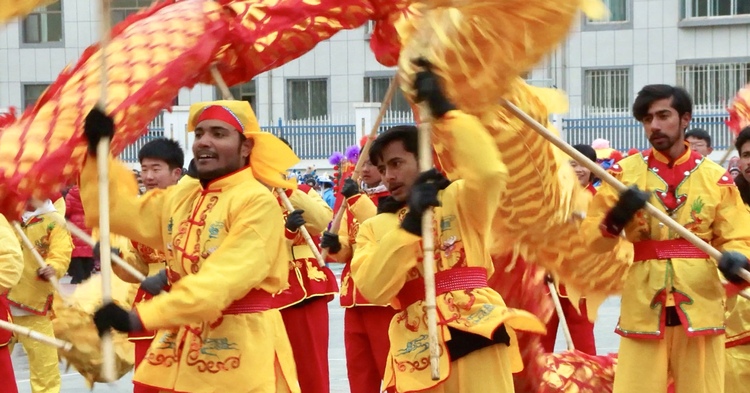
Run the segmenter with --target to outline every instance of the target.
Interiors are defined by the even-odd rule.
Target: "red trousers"
[[[330,299],[328,296],[318,296],[298,306],[293,306],[280,310],[291,345],[297,370],[301,393],[326,393],[330,391],[328,359],[329,327],[329,316],[327,304]]]
[[[346,354],[347,371],[351,393],[379,393],[384,373],[390,345],[388,331],[392,317],[397,313],[392,307],[366,306],[356,306],[345,310],[344,323],[344,338]]]
[[[585,300],[581,300],[580,305],[581,315],[577,312],[569,298],[561,297],[560,300],[563,312],[569,328],[575,349],[590,355],[596,355],[596,350],[594,334],[594,324],[588,320]],[[556,312],[554,312],[547,324],[547,333],[541,340],[545,352],[550,353],[554,352],[554,349],[558,327],[559,319]]]
[[[145,357],[152,342],[152,340],[146,339],[141,340],[134,340],[135,349],[134,370],[138,368],[139,364],[142,362]],[[144,385],[134,382],[134,386],[133,393],[158,393],[161,391],[159,389]]]
[[[4,393],[18,393],[14,372],[9,349],[7,345],[0,348],[0,381],[2,381],[2,387],[0,390]]]

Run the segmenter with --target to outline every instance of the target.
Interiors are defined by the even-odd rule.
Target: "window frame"
[[[736,94],[736,92],[750,82],[750,57],[735,57],[733,58],[699,59],[687,59],[677,60],[675,68],[675,75],[676,85],[683,87],[689,92],[695,109],[700,110],[705,109],[723,111]],[[703,102],[696,102],[702,96],[695,93],[697,91],[692,91],[690,86],[686,87],[685,79],[680,76],[687,71],[680,69],[683,67],[727,66],[729,65],[737,65],[744,66],[744,70],[739,70],[739,73],[746,72],[745,81],[738,82],[736,86],[725,88],[726,96],[725,101],[721,101],[721,97],[716,96],[714,102],[707,104]],[[707,84],[704,80],[700,85],[711,87],[712,83]],[[718,77],[714,77],[710,79],[716,80],[723,79]],[[691,85],[696,86],[695,81],[693,79]]]
[[[149,7],[153,2],[153,0],[130,0],[136,2],[136,6],[132,7],[128,7],[118,6],[112,4],[110,8],[110,15],[112,26],[126,19],[130,16],[140,11]],[[114,13],[120,11],[127,11],[125,17],[121,19],[117,18],[116,20]],[[142,2],[147,4],[141,6],[137,5]],[[135,12],[128,12],[133,11]]]
[[[58,0],[57,2],[37,7],[34,10],[19,21],[19,48],[60,48],[65,46],[65,12],[64,5],[62,0]],[[60,41],[54,41],[26,42],[26,24],[28,18],[34,15],[59,14],[60,16]],[[48,11],[46,8],[55,4],[60,4],[60,11]],[[44,9],[43,13],[40,9]],[[40,27],[42,24],[40,20]]]
[[[250,81],[245,83],[239,84],[234,85],[229,88],[231,94],[234,99],[248,101],[251,105],[253,111],[257,116],[258,98],[258,85],[257,78],[255,78]],[[218,99],[222,99],[223,95],[219,88],[215,86],[215,96]],[[252,101],[244,100],[242,97],[246,95],[249,95],[253,97]],[[251,91],[246,94],[242,94],[246,92],[244,88],[250,89]],[[252,86],[251,90],[250,88],[251,84]]]
[[[372,94],[372,82],[375,80],[385,80],[390,81],[394,77],[395,73],[393,72],[366,72],[363,78],[363,102],[367,102],[371,103],[375,102],[382,103],[382,99],[378,100],[373,99]],[[402,89],[397,89],[394,95],[394,97],[389,106],[388,111],[393,112],[407,112],[411,114],[412,110],[403,94]],[[394,108],[394,104],[398,102],[398,97],[402,97],[403,102],[408,106],[402,110],[398,108]],[[386,94],[388,85],[387,83],[383,94]]]
[[[330,79],[327,75],[322,77],[310,77],[288,78],[285,79],[285,116],[287,121],[302,121],[314,118],[310,113],[311,112],[312,92],[310,88],[309,90],[310,83],[317,81],[325,81],[326,106],[325,104],[326,112],[324,117],[328,118],[331,114],[331,103],[330,99],[331,95],[331,88]],[[303,118],[293,118],[292,113],[292,86],[293,82],[301,82],[302,80],[308,83],[308,100],[307,107],[308,116]]]
[[[621,0],[625,2],[625,12],[626,20],[622,21],[595,21],[591,20],[584,14],[581,15],[582,21],[581,25],[582,27],[582,31],[594,31],[617,30],[624,30],[633,29],[634,7],[634,0]],[[609,0],[613,2],[618,0]]]
[[[589,117],[616,116],[628,114],[631,112],[630,104],[633,100],[633,67],[611,66],[609,67],[587,67],[582,69],[582,74],[583,88],[581,98],[582,105],[581,106],[583,117]],[[608,112],[600,111],[593,111],[594,106],[589,103],[588,97],[591,90],[591,82],[587,76],[587,73],[593,71],[625,71],[627,76],[627,84],[626,88],[627,96],[625,100],[626,105],[621,108],[614,109],[610,107]]]
[[[706,11],[706,16],[688,16],[688,8],[693,8],[688,6],[693,0],[679,0],[679,18],[678,27],[699,27],[706,26],[731,25],[750,24],[750,13],[741,14],[737,13],[726,15],[708,15],[712,9],[717,7],[711,7],[711,4],[716,4],[717,0],[707,0]],[[744,0],[730,0],[734,6],[732,12],[738,12],[739,2]]]
[[[22,110],[24,111],[30,106],[34,105],[49,87],[53,82],[33,81],[35,82],[21,82],[21,94],[23,107]],[[32,102],[28,103],[27,102],[26,89],[32,86],[44,86],[44,88],[39,94]]]

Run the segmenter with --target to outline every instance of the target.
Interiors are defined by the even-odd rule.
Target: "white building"
[[[563,122],[564,133],[570,141],[588,143],[595,137],[608,137],[616,148],[644,147],[645,142],[638,127],[627,114],[636,92],[647,83],[683,84],[693,95],[699,113],[712,113],[712,117],[700,117],[697,123],[710,129],[720,146],[728,144],[730,138],[721,124],[725,106],[739,88],[750,82],[750,0],[604,0],[612,11],[608,21],[589,21],[582,16],[563,45],[527,76],[533,84],[562,88],[570,95],[571,110]],[[293,134],[292,145],[317,144],[302,155],[306,158],[324,158],[334,150],[343,150],[346,146],[317,146],[318,142],[334,133],[355,133],[345,139],[350,144],[356,141],[360,127],[354,113],[354,103],[381,101],[394,70],[377,64],[369,48],[368,25],[358,29],[341,32],[298,59],[232,89],[235,96],[252,102],[262,126],[286,125],[312,118],[328,118],[324,123],[342,126],[337,132],[327,128],[298,128]],[[85,48],[100,37],[98,2],[63,0],[48,6],[40,8],[23,20],[13,21],[0,29],[0,108],[11,106],[23,108],[36,100],[46,86],[53,81],[66,64],[75,62]],[[197,101],[214,99],[218,94],[213,86],[200,86],[180,93],[175,103],[181,107]],[[120,0],[113,2],[112,16],[116,23],[153,0]],[[400,96],[390,105],[393,111],[409,111],[407,103]]]

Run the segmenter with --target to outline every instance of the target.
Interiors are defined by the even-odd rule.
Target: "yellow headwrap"
[[[287,189],[295,189],[297,184],[294,180],[286,180],[286,171],[300,161],[290,147],[271,133],[261,131],[257,120],[249,103],[245,101],[227,100],[219,100],[199,103],[191,105],[188,122],[188,128],[190,132],[194,131],[201,114],[208,108],[215,106],[222,107],[234,116],[234,120],[242,126],[240,131],[248,138],[253,140],[254,145],[250,155],[250,165],[256,178],[266,186],[279,187]]]

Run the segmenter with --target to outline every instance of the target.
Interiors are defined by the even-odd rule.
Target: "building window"
[[[327,79],[297,79],[297,80],[287,80],[287,118],[290,120],[295,120],[326,117],[328,114],[328,90]]]
[[[604,115],[628,113],[630,104],[630,69],[594,69],[585,71],[584,81],[585,85],[584,100],[584,110],[586,115]]]
[[[364,77],[364,102],[382,102],[388,89],[392,77]],[[411,113],[411,108],[408,102],[404,96],[402,90],[397,88],[389,107],[389,111],[394,112],[406,112]]]
[[[49,86],[51,84],[23,84],[24,104],[24,109],[34,105],[39,98]]]
[[[153,0],[113,0],[111,3],[111,21],[113,25],[121,22],[131,15],[136,13],[142,9],[150,6],[153,2]]]
[[[52,4],[35,8],[22,22],[22,37],[23,43],[30,44],[47,43],[62,42],[63,36],[63,23],[61,2],[58,1]]]
[[[722,17],[744,15],[750,15],[750,1],[744,0],[682,0],[682,18]]]
[[[677,65],[677,82],[691,94],[696,111],[705,110],[724,110],[736,94],[738,90],[750,82],[750,62],[738,63],[694,64]]]
[[[596,20],[588,19],[587,22],[589,24],[606,23],[619,22],[625,22],[629,21],[629,12],[630,0],[603,0],[603,1],[609,10],[609,14],[607,18],[600,20]]]
[[[253,110],[253,111],[257,113],[256,98],[256,80],[251,80],[250,82],[238,85],[233,86],[229,88],[230,92],[235,100],[241,100],[249,102]],[[220,89],[216,88],[216,97],[223,97]]]

